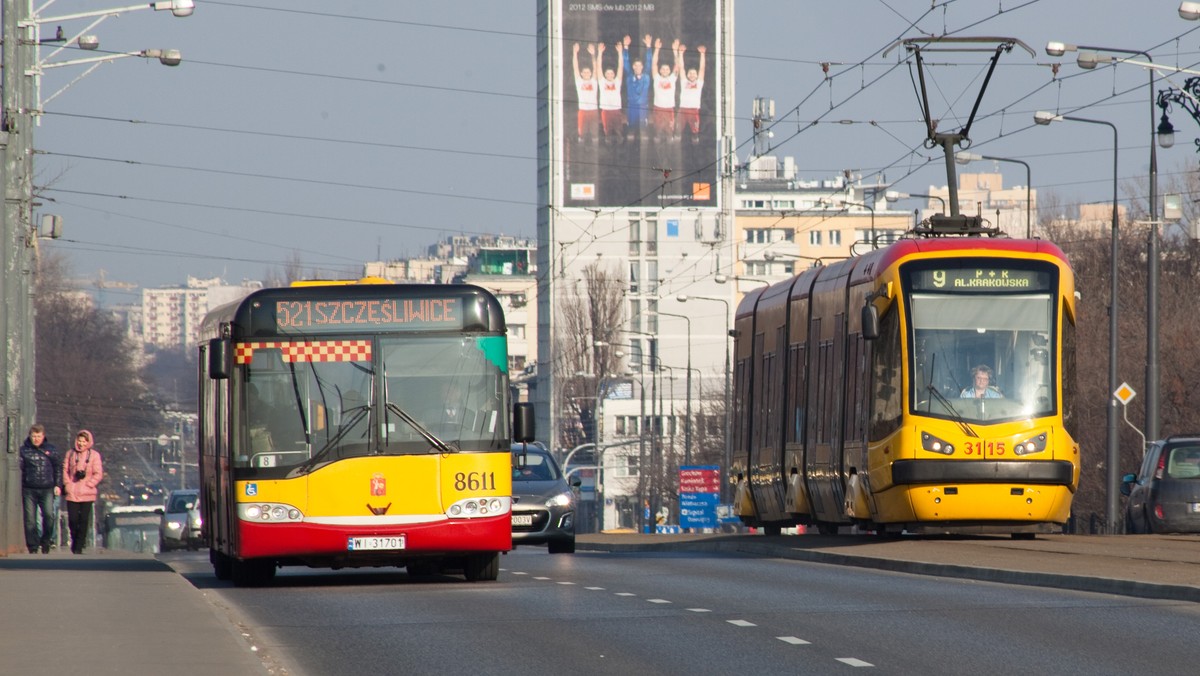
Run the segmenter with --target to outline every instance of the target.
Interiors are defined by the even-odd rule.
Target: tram
[[[1073,273],[1062,250],[1046,241],[973,236],[911,237],[857,257],[813,269],[745,296],[736,310],[732,477],[736,478],[734,510],[745,524],[774,532],[801,524],[831,535],[849,527],[880,533],[999,533],[1025,538],[1040,532],[1058,532],[1067,520],[1079,479],[1080,450],[1071,429],[1076,302]]]

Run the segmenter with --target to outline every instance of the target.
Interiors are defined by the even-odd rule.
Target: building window
[[[656,260],[649,260],[647,263],[647,272],[645,284],[646,288],[646,293],[652,295],[657,293],[658,289],[658,264]]]
[[[842,241],[841,232],[840,230],[828,230],[829,240],[829,244],[832,246],[840,246]]]
[[[813,246],[820,246],[822,242],[821,232],[815,230],[809,232],[809,244]]]
[[[640,263],[634,260],[630,265],[629,289],[631,294],[638,294],[640,287]]]

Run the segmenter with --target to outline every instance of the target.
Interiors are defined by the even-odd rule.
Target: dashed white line
[[[699,613],[703,613],[712,612],[711,610],[703,608],[688,608],[687,610],[691,612]]]
[[[780,636],[775,638],[779,640],[793,645],[809,645],[811,642],[792,636]]]
[[[744,620],[727,620],[727,622],[735,626],[744,627],[753,627],[758,625],[751,622]]]
[[[837,658],[838,661],[853,667],[872,667],[875,665],[856,658]]]
[[[556,584],[567,586],[572,585],[577,584],[571,581],[558,581]]]
[[[535,580],[544,581],[550,580],[551,578],[544,576],[535,576],[534,578]]]
[[[606,589],[602,587],[588,586],[590,587],[585,587],[586,590],[597,591],[605,590]]]
[[[651,603],[662,604],[669,604],[673,602],[663,599],[647,599],[647,601]]]
[[[528,573],[526,572],[519,571],[515,571],[510,573],[510,574],[515,575],[528,575]]]
[[[636,596],[636,594],[627,592],[619,592],[614,595],[628,597],[631,597]]]

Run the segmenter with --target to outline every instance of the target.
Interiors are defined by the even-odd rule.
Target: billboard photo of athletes
[[[561,38],[563,84],[561,155],[565,164],[562,204],[568,207],[716,207],[719,160],[719,67],[718,22],[716,0],[657,0],[653,2],[563,2]]]

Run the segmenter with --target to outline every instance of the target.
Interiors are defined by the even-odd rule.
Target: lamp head
[[[1055,121],[1061,121],[1062,117],[1046,111],[1037,111],[1034,116],[1034,122],[1039,125],[1048,125]]]
[[[675,298],[679,302],[687,302],[689,298],[686,294],[680,294]]]
[[[1078,66],[1084,69],[1094,69],[1100,61],[1100,58],[1096,51],[1089,50],[1082,50],[1084,51],[1079,51],[1077,61]]]
[[[1171,148],[1174,144],[1174,128],[1164,111],[1156,131],[1157,140],[1160,147],[1164,148]],[[1199,5],[1200,3],[1192,3]]]
[[[1193,21],[1200,20],[1200,2],[1182,2],[1179,7],[1178,12],[1180,17],[1186,20]]]
[[[973,161],[982,160],[982,156],[973,153],[965,152],[959,152],[955,154],[955,159],[958,164],[966,165]]]
[[[1053,41],[1047,43],[1045,50],[1048,55],[1053,56],[1062,56],[1068,51],[1075,51],[1077,50],[1076,46],[1061,42]]]

